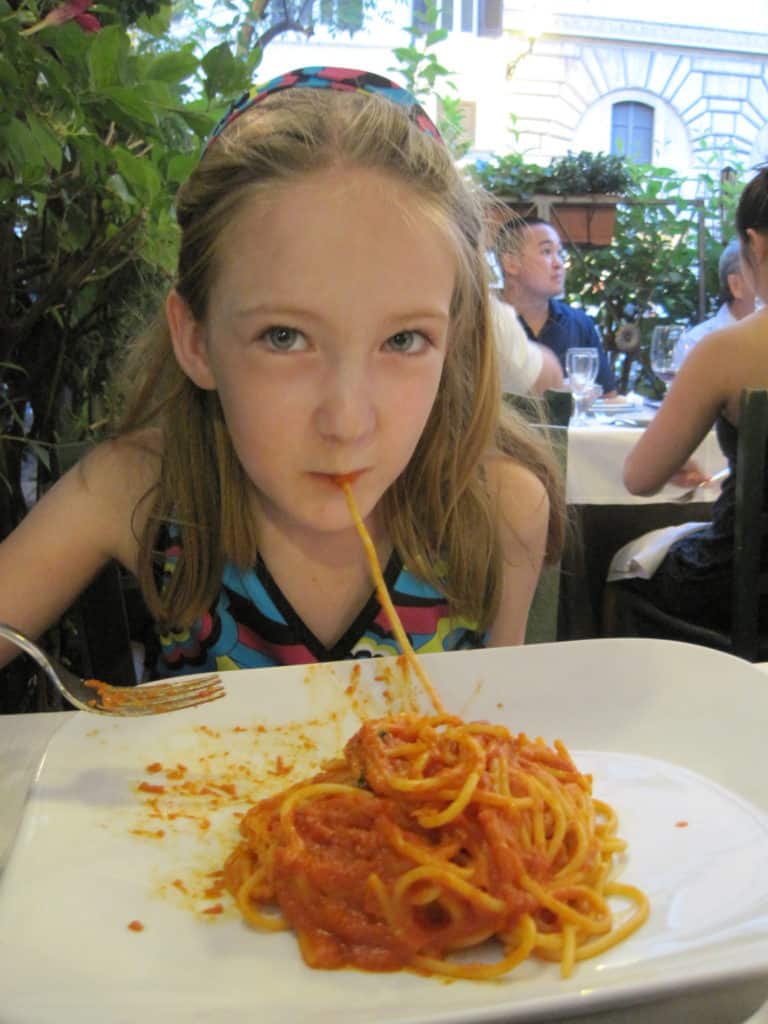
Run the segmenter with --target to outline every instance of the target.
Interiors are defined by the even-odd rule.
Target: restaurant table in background
[[[664,504],[677,499],[685,489],[669,485],[651,497],[634,496],[625,489],[622,477],[625,458],[637,442],[644,427],[615,426],[610,422],[597,421],[589,426],[570,426],[568,432],[567,502],[576,506]],[[693,456],[704,473],[710,476],[726,467],[726,460],[720,448],[714,431],[710,431]],[[702,500],[711,501],[720,490],[702,488]]]
[[[667,485],[655,495],[646,497],[632,495],[624,486],[622,477],[624,461],[655,411],[646,409],[634,417],[598,417],[588,426],[568,427],[567,500],[571,516],[572,534],[563,557],[558,639],[580,639],[600,636],[602,592],[611,559],[618,549],[629,541],[651,530],[692,521],[709,521],[712,503],[720,492],[719,484],[698,489],[695,501],[680,501],[684,488]],[[710,431],[694,455],[701,469],[710,476],[727,466],[714,431]],[[629,420],[638,426],[624,426]]]

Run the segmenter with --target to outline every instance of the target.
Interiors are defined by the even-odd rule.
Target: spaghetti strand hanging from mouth
[[[389,620],[390,626],[411,669],[424,687],[436,712],[440,714],[445,713],[445,708],[413,648],[391,600],[378,557],[371,536],[364,523],[356,503],[349,478],[343,475],[336,475],[333,479],[344,493],[353,522],[361,539],[368,560],[378,599]]]

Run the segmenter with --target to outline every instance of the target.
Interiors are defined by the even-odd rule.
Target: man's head
[[[755,293],[750,275],[743,272],[740,240],[736,237],[730,241],[721,254],[718,265],[720,288],[720,301],[727,303],[732,313],[736,319],[740,319],[754,311]]]
[[[500,230],[497,243],[497,259],[504,276],[505,296],[514,302],[514,298],[532,300],[547,300],[561,294],[564,287],[565,274],[564,255],[559,235],[551,224],[538,218],[531,218],[508,221]]]

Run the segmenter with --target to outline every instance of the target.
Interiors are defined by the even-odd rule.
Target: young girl
[[[0,548],[0,618],[36,636],[57,619],[105,561],[113,557],[138,577],[147,606],[158,624],[163,654],[155,674],[295,663],[398,652],[390,625],[374,596],[367,561],[335,475],[348,474],[397,607],[417,651],[522,643],[530,603],[544,557],[557,557],[562,538],[563,500],[557,472],[547,452],[520,420],[502,412],[489,319],[482,204],[459,174],[426,113],[396,84],[364,72],[314,67],[285,75],[245,95],[223,120],[176,202],[181,235],[177,280],[156,323],[133,354],[125,377],[132,385],[120,431],[59,481]]]
[[[741,394],[745,388],[768,388],[768,308],[764,308],[700,340],[687,356],[657,414],[627,458],[624,469],[625,486],[634,494],[653,494],[669,480],[683,487],[695,486],[707,479],[690,457],[713,425],[732,470],[713,508],[711,524],[675,542],[650,580],[633,579],[611,584],[608,593],[610,602],[613,587],[629,588],[653,600],[657,606],[705,626],[730,629],[735,489],[734,465],[737,451]],[[744,189],[737,208],[736,225],[741,243],[742,269],[761,302],[768,303],[768,168],[763,168]],[[612,605],[608,605],[609,629],[615,629]]]

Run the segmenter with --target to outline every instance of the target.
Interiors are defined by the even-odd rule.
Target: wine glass
[[[679,343],[686,329],[683,324],[668,324],[655,327],[652,334],[650,354],[651,368],[656,377],[664,383],[666,389],[674,378],[684,355]]]
[[[599,359],[597,349],[589,347],[574,347],[568,349],[566,353],[566,368],[570,387],[574,400],[574,415],[571,422],[575,425],[582,425],[588,421],[584,410],[584,401],[590,390],[596,378],[599,367]]]

